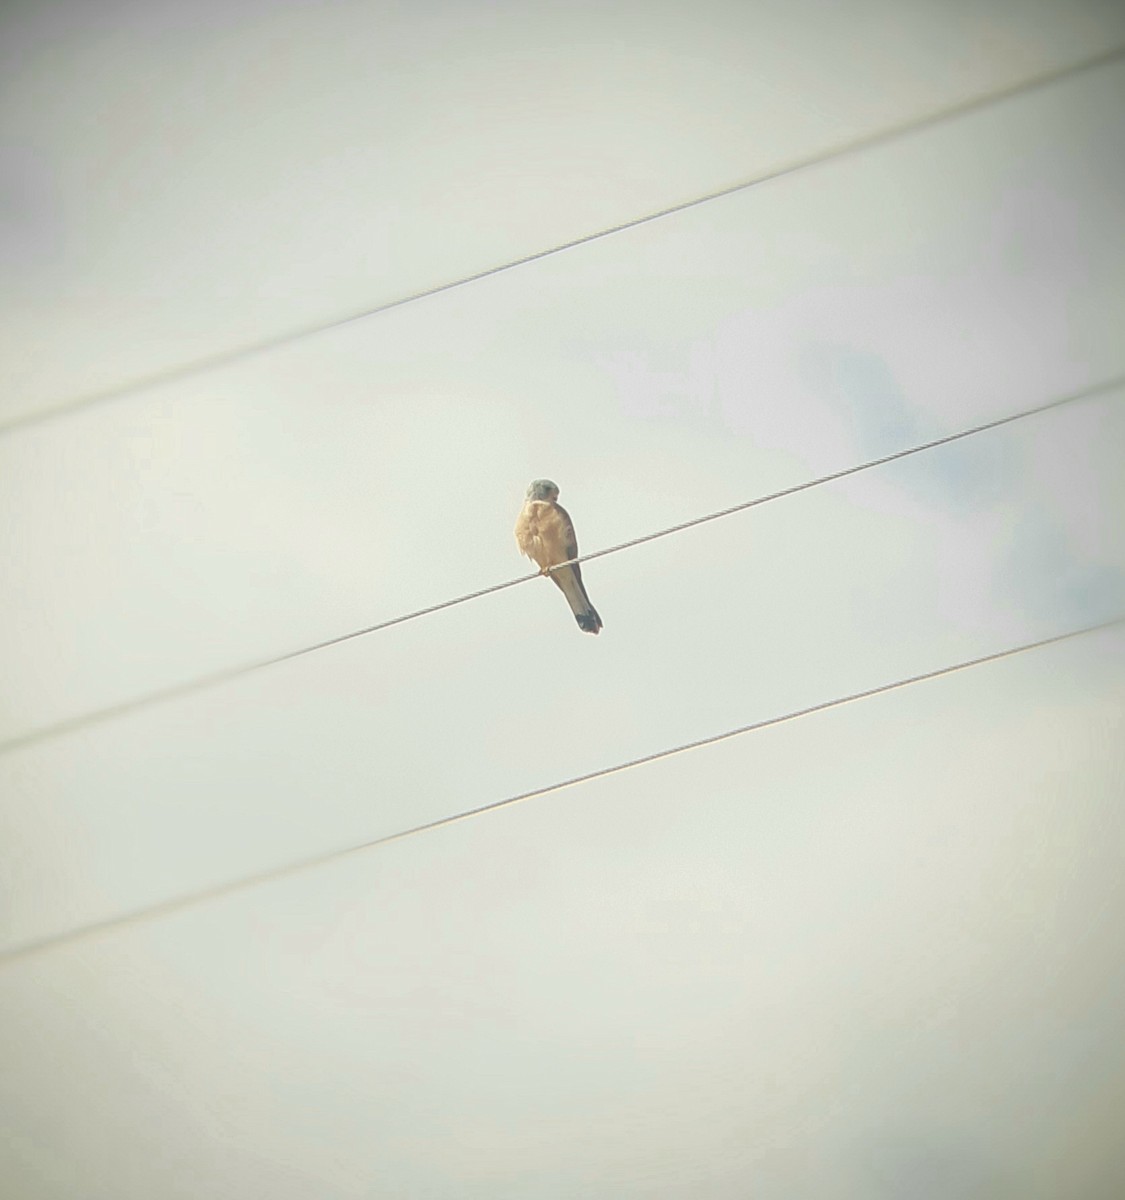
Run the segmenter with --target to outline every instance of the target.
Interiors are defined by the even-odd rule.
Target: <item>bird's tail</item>
[[[591,603],[584,587],[578,566],[576,564],[551,573],[552,578],[564,593],[579,626],[585,632],[597,634],[602,627],[601,618]]]

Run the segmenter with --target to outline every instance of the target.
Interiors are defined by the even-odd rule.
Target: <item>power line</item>
[[[922,682],[1124,624],[1125,615],[1108,621],[1061,633],[886,683],[638,757],[414,826],[401,831],[331,850],[128,912],[0,950],[0,963],[15,960],[130,926],[145,923],[217,899],[323,866],[341,859],[502,809],[526,801],[750,733]]]
[[[526,574],[358,629],[275,655],[250,661],[149,692],[122,702],[96,709],[0,742],[0,756],[78,731],[79,730],[230,682],[240,677],[423,617],[540,578],[537,574]],[[1098,395],[1125,385],[1125,373],[1069,394],[1068,395],[950,434],[800,483],[576,558],[560,566],[587,562],[830,483],[889,463]]]
[[[647,542],[829,483],[867,470],[966,438],[1112,390],[1125,384],[1125,373],[1048,402],[898,451],[732,506],[581,557],[571,561],[584,562]]]
[[[171,382],[178,381],[264,354],[287,344],[330,331],[517,268],[808,169],[854,155],[1062,81],[1108,65],[1125,56],[1125,45],[1095,56],[965,100],[939,110],[839,144],[828,149],[802,157],[754,177],[656,211],[459,278],[327,320],[291,329],[276,336],[169,367],[103,390],[65,400],[0,422],[0,437]]]

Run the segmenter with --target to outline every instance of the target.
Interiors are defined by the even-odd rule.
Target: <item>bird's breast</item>
[[[550,515],[550,506],[538,501],[529,501],[521,513],[515,529],[515,536],[521,552],[532,559],[541,567],[549,565],[549,552],[545,537],[547,520]]]

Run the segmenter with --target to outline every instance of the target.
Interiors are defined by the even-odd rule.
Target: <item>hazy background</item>
[[[335,319],[692,199],[884,128],[1125,44],[1125,7],[1117,3],[746,3],[78,4],[3,6],[0,15],[0,740],[226,666],[342,633],[521,573],[511,529],[530,478],[556,479],[586,552],[1119,376],[1125,369],[1125,63],[1118,61],[897,140],[205,373],[60,416],[55,407],[164,368]],[[1114,1197],[1123,1183],[1125,634],[1090,636],[610,777],[148,923],[0,964],[0,1191],[16,1200],[236,1197]],[[555,587],[537,581],[134,715],[0,756],[0,949],[817,702],[1120,614],[1125,608],[1125,409],[1121,386],[1078,404],[589,564],[585,578],[606,629],[583,637]]]

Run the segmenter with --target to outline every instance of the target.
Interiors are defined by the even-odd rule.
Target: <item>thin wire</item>
[[[296,341],[318,335],[485,279],[794,174],[868,150],[1107,65],[1125,56],[1125,45],[1078,62],[1042,73],[1023,81],[953,104],[937,111],[836,145],[740,182],[521,257],[501,264],[326,321],[295,328],[274,337],[220,352],[145,375],[107,389],[66,400],[0,422],[2,437],[167,383],[185,379],[266,353]]]
[[[158,919],[198,905],[317,868],[350,856],[429,832],[530,800],[747,734],[926,681],[1124,624],[1125,615],[1111,620],[1029,642],[869,688],[658,751],[424,823],[397,832],[314,855],[227,882],[11,947],[0,951],[0,965],[112,931]]]
[[[1081,390],[991,421],[831,473],[667,528],[575,559],[570,562],[583,562],[638,545],[780,499],[932,449],[1095,396],[1125,385],[1125,373]]]
[[[262,670],[540,578],[539,573],[527,574],[280,654],[243,663],[146,693],[129,700],[99,708],[29,732],[0,743],[0,756],[153,706],[206,690]],[[764,495],[567,561],[551,568],[552,572],[573,564],[587,562],[830,483],[941,446],[1125,386],[1125,373],[1064,396],[1008,415]]]

